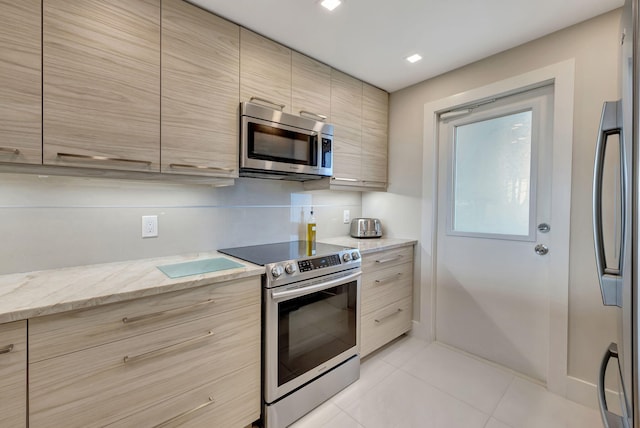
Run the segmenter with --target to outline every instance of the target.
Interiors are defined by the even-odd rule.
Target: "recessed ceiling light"
[[[405,59],[411,63],[414,63],[421,60],[423,58],[418,54],[414,54],[410,56]]]
[[[337,7],[341,4],[341,0],[323,0],[321,3],[321,5],[330,11],[334,10]]]

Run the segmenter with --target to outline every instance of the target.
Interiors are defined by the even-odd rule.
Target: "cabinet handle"
[[[397,311],[387,315],[379,319],[374,319],[375,323],[380,323],[404,311],[402,310],[404,309],[398,308]]]
[[[398,260],[402,258],[404,256],[400,255],[398,255],[390,258],[378,260],[375,261],[376,264],[382,264]]]
[[[123,162],[143,164],[148,166],[152,164],[151,161],[131,159],[121,158],[114,158],[102,156],[88,155],[75,154],[69,153],[60,153],[56,153],[58,157],[65,157],[82,159],[87,160],[109,161],[118,162]]]
[[[309,117],[309,116],[313,118],[317,118],[324,122],[325,120],[326,122],[327,116],[325,115],[319,114],[312,112],[304,110],[300,110],[299,114],[301,115],[299,116],[305,116]]]
[[[402,273],[398,273],[392,276],[384,279],[375,280],[375,283],[380,285],[388,283],[398,279],[399,278],[404,274]]]
[[[213,167],[201,165],[179,164],[171,163],[173,164],[169,164],[170,169],[171,168],[184,168],[189,169],[210,170],[215,171],[232,172],[235,170],[232,168]]]
[[[0,152],[4,152],[14,154],[16,155],[20,154],[20,150],[16,148],[6,147],[0,147]]]
[[[250,102],[257,101],[264,103],[265,103],[278,107],[282,112],[286,106],[287,105],[276,103],[274,102],[263,98],[257,97],[251,97],[250,100]]]
[[[166,426],[190,414],[200,410],[210,405],[215,403],[212,397],[208,397],[208,401],[194,408],[184,412],[165,421],[161,423],[154,426],[153,428],[161,428]]]
[[[350,178],[332,177],[333,180],[338,181],[353,182],[357,182],[360,180],[356,179]]]
[[[209,331],[208,333],[202,336],[197,337],[161,348],[147,352],[142,354],[131,356],[124,356],[123,361],[125,363],[132,363],[159,355],[167,352],[176,350],[209,338],[214,335],[213,331]]]
[[[6,354],[11,352],[14,348],[14,344],[9,344],[9,345],[2,348],[0,348],[0,354]]]
[[[142,315],[135,317],[125,317],[121,319],[124,324],[129,324],[141,321],[150,319],[181,312],[197,308],[203,306],[215,303],[215,300],[211,299],[206,300],[208,301],[201,302],[186,306],[148,314]]]

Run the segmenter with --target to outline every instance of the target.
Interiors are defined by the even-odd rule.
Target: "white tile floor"
[[[550,393],[543,387],[511,373],[436,343],[428,344],[412,337],[403,337],[363,361],[360,379],[294,424],[293,428],[461,428],[602,428],[599,412]]]

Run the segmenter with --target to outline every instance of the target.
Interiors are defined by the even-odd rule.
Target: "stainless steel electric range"
[[[266,428],[279,428],[287,426],[359,378],[360,314],[361,261],[359,250],[317,242],[314,255],[309,256],[306,240],[223,249],[219,252],[266,267],[263,277],[263,420]]]

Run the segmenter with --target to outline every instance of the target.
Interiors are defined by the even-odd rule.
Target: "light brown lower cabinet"
[[[399,248],[362,255],[362,269],[361,342],[361,357],[365,356],[410,330],[412,326],[413,262],[413,246],[407,246]]]
[[[245,426],[260,417],[260,278],[255,277],[95,308],[98,315],[93,317],[90,309],[34,319],[29,328],[29,337],[33,339],[34,355],[48,355],[39,348],[51,345],[42,337],[43,331],[56,331],[59,338],[65,334],[56,324],[69,330],[80,343],[68,345],[73,351],[29,363],[29,427],[157,427]],[[122,316],[127,305],[137,308],[140,312]],[[97,345],[91,338],[94,334],[107,338]],[[73,328],[74,321],[83,324],[81,331]],[[110,328],[119,331],[120,336],[106,332]],[[192,294],[196,294],[201,301],[194,301]],[[137,335],[126,332],[130,327]],[[82,347],[83,341],[90,346]]]
[[[18,321],[0,325],[0,427],[27,427],[27,422],[27,326],[26,321]]]

